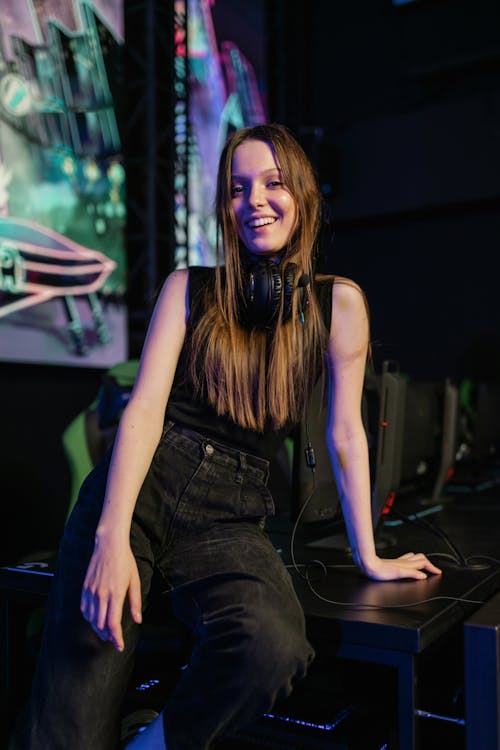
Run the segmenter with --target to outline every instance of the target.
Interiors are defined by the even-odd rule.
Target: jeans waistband
[[[183,425],[170,421],[165,424],[165,428],[170,429],[179,434],[187,437],[195,442],[199,445],[209,443],[240,464],[245,463],[249,466],[258,469],[267,475],[269,467],[269,461],[265,459],[226,444],[218,440],[213,439],[210,435],[203,434],[196,431]]]

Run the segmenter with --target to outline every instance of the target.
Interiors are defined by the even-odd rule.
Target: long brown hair
[[[292,295],[292,316],[284,323],[282,319],[283,299],[278,321],[271,334],[259,328],[249,330],[240,324],[238,312],[243,286],[244,271],[241,248],[232,203],[231,183],[233,155],[238,146],[246,140],[261,140],[269,145],[281,170],[283,182],[293,197],[296,205],[296,222],[294,230],[283,253],[280,268],[284,270],[289,262],[297,266],[297,279],[305,273],[313,283],[315,250],[320,220],[321,196],[312,166],[301,146],[284,125],[266,124],[238,130],[227,142],[220,157],[216,195],[217,241],[216,289],[205,289],[205,310],[191,334],[191,360],[190,374],[196,394],[204,393],[218,414],[227,415],[239,425],[261,432],[282,427],[289,420],[296,422],[302,418],[307,395],[312,386],[319,364],[323,359],[328,335],[314,294],[310,294],[310,300],[303,324],[299,316],[296,293]]]

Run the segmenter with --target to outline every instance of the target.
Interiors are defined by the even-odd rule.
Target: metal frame
[[[464,629],[465,681],[466,717],[466,750],[497,750],[500,746],[500,593],[498,593],[465,622]]]
[[[126,110],[123,128],[124,158],[127,176],[127,232],[126,237],[129,267],[128,280],[128,294],[130,357],[138,356],[162,280],[174,268],[175,246],[174,214],[175,196],[175,170],[171,167],[176,163],[175,144],[175,110],[176,104],[174,27],[186,22],[186,16],[179,13],[179,0],[132,0],[124,3],[125,23],[125,69]]]

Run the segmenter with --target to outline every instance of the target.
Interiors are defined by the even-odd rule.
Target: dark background
[[[321,269],[350,276],[363,285],[371,305],[375,366],[390,357],[414,379],[473,378],[500,381],[500,325],[498,279],[500,226],[500,5],[497,0],[419,0],[397,8],[388,0],[333,1],[271,0],[263,4],[241,3],[241,14],[231,12],[243,25],[232,37],[250,59],[252,50],[244,50],[257,30],[263,28],[261,70],[269,118],[287,124],[303,143],[317,168],[332,221],[321,253]],[[56,546],[64,523],[71,478],[60,440],[64,428],[94,398],[101,381],[102,371],[2,363],[0,369],[2,442],[0,544],[1,563],[35,550]],[[214,20],[222,26],[220,1],[215,3]]]

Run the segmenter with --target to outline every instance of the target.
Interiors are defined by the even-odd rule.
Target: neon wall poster
[[[0,9],[0,360],[101,367],[107,367],[127,358],[127,318],[124,297],[126,289],[125,230],[125,180],[119,128],[120,84],[119,70],[123,41],[123,0],[3,0]]]

